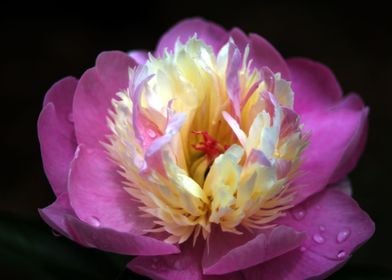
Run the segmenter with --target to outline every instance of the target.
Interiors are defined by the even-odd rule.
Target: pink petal
[[[197,33],[197,37],[212,47],[216,54],[220,49],[228,40],[228,35],[226,31],[220,26],[214,23],[204,20],[200,18],[193,18],[191,19],[186,19],[178,23],[162,36],[158,44],[157,48],[156,53],[159,57],[163,55],[165,48],[169,51],[174,50],[175,44],[178,38],[182,43],[185,43],[192,37]]]
[[[250,49],[249,55],[249,59],[252,59],[252,64],[255,68],[260,69],[263,67],[267,67],[275,73],[281,73],[282,77],[290,80],[290,73],[287,65],[285,61],[278,51],[266,40],[260,36],[256,34],[250,34],[248,38],[240,29],[236,28],[230,32],[230,36],[234,39],[235,43],[240,49],[243,55],[246,45],[249,45]]]
[[[306,232],[307,236],[303,246],[282,256],[244,271],[246,278],[250,280],[263,279],[283,279],[288,280],[293,279],[308,279],[312,277],[319,277],[323,279],[343,265],[348,259],[353,251],[372,236],[374,232],[374,224],[367,214],[361,210],[355,201],[350,197],[338,190],[328,189],[312,197],[302,204],[293,209],[290,214],[278,221],[279,223],[288,225],[298,230]]]
[[[205,274],[224,274],[245,269],[273,258],[281,255],[299,246],[305,238],[304,234],[296,231],[289,227],[283,226],[278,226],[272,229],[262,231],[256,235],[244,230],[243,235],[238,235],[231,233],[226,233],[220,232],[217,234],[212,234],[210,241],[210,252],[204,251],[203,262],[203,270]]]
[[[99,55],[96,62],[96,67],[90,69],[85,72],[81,78],[77,87],[73,104],[74,108],[75,133],[79,144],[85,144],[91,148],[102,149],[101,141],[104,141],[106,135],[111,134],[107,124],[108,111],[112,108],[111,102],[118,92],[128,88],[128,69],[136,66],[134,60],[124,53],[117,51],[111,52],[104,52]]]
[[[75,158],[72,162],[68,189],[69,193],[70,203],[76,214],[81,220],[91,225],[104,227],[123,232],[131,232],[141,234],[143,230],[151,228],[153,225],[151,219],[141,218],[138,208],[140,205],[132,199],[131,195],[126,192],[122,183],[124,179],[120,177],[116,168],[105,153],[95,150],[91,150],[84,146],[80,146]]]
[[[38,124],[38,133],[45,172],[52,187],[56,195],[66,192],[66,188],[69,165],[73,157],[76,147],[76,142],[72,120],[72,102],[77,82],[76,78],[68,77],[54,84],[45,97],[44,107],[39,117]]]
[[[69,200],[67,194],[62,194],[57,197],[56,201],[47,207],[42,209],[39,209],[39,213],[43,220],[51,227],[56,231],[67,237],[72,239],[72,238],[65,222],[65,215],[75,215],[69,203]]]
[[[342,90],[332,71],[326,66],[312,60],[301,58],[296,58],[292,59],[288,59],[287,61],[291,74],[292,87],[295,94],[294,107],[295,111],[301,114],[312,111],[317,111],[321,109],[327,108],[338,102],[342,97]]]
[[[72,106],[74,95],[78,81],[75,77],[66,77],[59,81],[54,84],[48,91],[45,96],[43,107],[44,107],[50,103],[53,103],[56,108],[57,114],[59,118],[68,126],[72,126],[72,115]]]
[[[228,124],[232,130],[243,147],[245,147],[247,137],[243,130],[241,129],[238,123],[230,114],[225,111],[222,112],[223,117]]]
[[[304,130],[310,132],[310,136],[309,143],[302,156],[302,161],[297,179],[295,180],[295,184],[298,189],[295,204],[303,200],[314,193],[323,189],[331,180],[338,167],[341,167],[341,163],[344,159],[353,142],[357,142],[358,132],[363,127],[364,117],[367,113],[367,109],[354,109],[338,105],[328,110],[325,110],[301,115],[301,121],[304,125]],[[346,103],[343,99],[342,103]],[[344,175],[340,172],[339,175]]]
[[[128,52],[128,54],[137,64],[142,65],[146,63],[148,59],[148,53],[147,51],[139,50],[135,50]]]
[[[168,118],[168,122],[167,126],[163,135],[159,137],[152,141],[146,151],[145,155],[145,159],[148,165],[148,167],[159,172],[161,174],[165,174],[165,168],[163,164],[162,153],[164,146],[168,145],[173,138],[180,130],[183,124],[186,119],[186,114],[182,113],[175,113]]]
[[[128,268],[137,273],[152,278],[150,279],[171,280],[216,280],[220,279],[225,280],[240,280],[244,279],[241,273],[239,272],[216,276],[207,275],[203,275],[200,264],[205,242],[203,240],[199,240],[194,248],[191,242],[187,242],[181,246],[181,253],[172,255],[152,257],[136,257],[128,264]]]
[[[69,204],[67,195],[63,194],[57,198],[55,202],[46,208],[38,210],[44,221],[55,230],[65,236],[75,241],[84,246],[92,247],[111,252],[130,255],[149,255],[170,254],[179,252],[177,247],[156,239],[146,236],[129,233],[120,232],[99,226],[92,226],[79,220],[75,215]]]
[[[88,247],[97,248],[106,251],[120,254],[133,255],[161,255],[177,253],[179,252],[178,247],[148,236],[116,231],[116,230],[99,226],[94,226],[86,223],[73,216],[66,216],[66,223],[69,228],[74,240],[80,244]]]
[[[367,138],[368,126],[368,120],[367,122],[369,108],[364,108],[363,103],[359,96],[354,94],[347,96],[339,106],[346,108],[350,108],[354,110],[362,110],[362,116],[361,125],[357,127],[357,129],[354,134],[348,147],[339,164],[331,178],[330,183],[338,182],[344,178],[350,171],[354,169],[365,147],[366,142]]]
[[[229,45],[229,50],[227,66],[226,73],[226,77],[227,93],[231,103],[234,115],[236,120],[240,121],[240,88],[239,71],[242,66],[242,56],[238,48],[234,44],[230,42]]]

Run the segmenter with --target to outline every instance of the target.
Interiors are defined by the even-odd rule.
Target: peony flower
[[[38,129],[44,168],[57,199],[52,205],[40,210],[41,217],[56,231],[82,245],[116,253],[137,256],[127,265],[131,270],[154,279],[291,279],[324,278],[343,265],[355,250],[374,233],[374,223],[350,196],[350,184],[346,177],[358,160],[365,143],[368,111],[359,96],[353,94],[343,97],[341,88],[330,70],[317,62],[300,58],[286,60],[263,38],[255,34],[246,35],[237,27],[228,32],[216,24],[199,19],[189,19],[179,23],[163,35],[155,52],[132,51],[128,54],[118,51],[103,52],[98,57],[95,66],[85,72],[79,80],[69,77],[57,82],[47,93],[38,123]]]

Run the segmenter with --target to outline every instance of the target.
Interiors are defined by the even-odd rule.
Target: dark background
[[[122,269],[128,259],[80,247],[61,237],[55,237],[48,226],[38,217],[37,208],[45,207],[53,201],[54,197],[42,169],[36,124],[46,90],[56,81],[68,75],[80,77],[84,70],[92,66],[97,55],[104,50],[154,49],[160,35],[179,20],[191,16],[200,16],[219,23],[228,29],[237,25],[246,32],[255,32],[267,38],[285,57],[300,56],[308,57],[321,62],[332,68],[345,92],[357,91],[370,108],[370,127],[368,144],[358,166],[350,175],[354,188],[354,197],[375,221],[377,229],[373,238],[355,253],[348,265],[330,279],[392,279],[392,231],[391,147],[390,132],[392,120],[392,44],[391,15],[388,6],[375,2],[348,4],[305,4],[278,2],[264,2],[250,3],[242,1],[217,3],[212,1],[142,2],[125,6],[113,3],[95,4],[89,7],[82,7],[78,4],[66,2],[30,6],[20,3],[1,9],[0,26],[0,46],[1,66],[0,71],[2,163],[2,177],[0,191],[0,279],[117,279],[134,279],[131,273]]]

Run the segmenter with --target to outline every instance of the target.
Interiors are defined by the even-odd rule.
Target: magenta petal
[[[56,231],[67,237],[72,239],[66,224],[65,221],[65,215],[74,215],[74,213],[70,206],[68,198],[66,194],[62,194],[57,197],[56,201],[47,207],[42,209],[39,209],[39,213],[43,220],[49,225]]]
[[[352,138],[346,150],[335,171],[330,180],[330,183],[338,182],[344,178],[356,165],[365,147],[366,141],[367,140],[368,124],[367,117],[368,119],[368,108],[364,108],[364,104],[358,95],[353,94],[346,97],[339,105],[340,108],[349,108],[355,110],[361,110],[362,114],[361,122]]]
[[[78,81],[70,76],[56,83],[48,92],[45,98],[44,107],[40,115],[38,122],[38,133],[45,172],[52,187],[56,195],[66,192],[66,188],[69,165],[74,155],[76,147],[76,141],[72,121],[72,101],[75,90]]]
[[[52,102],[56,108],[56,111],[59,119],[65,123],[66,125],[71,126],[72,122],[72,106],[74,94],[78,83],[77,79],[73,77],[67,77],[57,82],[50,88],[45,96],[43,107]]]
[[[328,184],[342,161],[353,142],[358,136],[358,132],[363,126],[364,119],[367,109],[360,110],[344,107],[338,105],[328,110],[322,110],[319,112],[308,113],[301,116],[301,121],[304,125],[304,130],[310,132],[310,136],[309,143],[302,156],[302,161],[295,184],[298,189],[295,204],[303,200],[314,193],[320,191]],[[342,103],[346,102],[343,99]]]
[[[228,35],[226,31],[220,26],[214,23],[204,20],[200,18],[193,18],[191,19],[187,19],[180,22],[173,27],[161,37],[157,47],[156,53],[159,57],[163,55],[165,48],[169,51],[173,50],[178,38],[183,44],[190,38],[197,34],[197,37],[212,47],[216,54],[220,49],[228,40]]]
[[[326,190],[310,198],[305,202],[291,210],[290,214],[278,221],[279,223],[288,225],[307,234],[307,238],[302,247],[282,256],[244,271],[245,276],[250,280],[263,279],[307,279],[311,277],[320,277],[323,279],[343,265],[348,259],[353,251],[372,236],[375,229],[374,224],[367,214],[362,210],[352,198],[337,190],[331,189]]]
[[[338,102],[342,96],[342,91],[338,82],[332,71],[326,66],[312,60],[301,58],[296,58],[292,59],[288,59],[287,61],[291,74],[292,86],[295,93],[295,98],[294,105],[295,111],[301,114],[311,111],[317,111],[321,109],[327,108]]]
[[[240,272],[231,273],[224,275],[215,276],[209,275],[203,275],[200,263],[202,254],[204,249],[204,241],[199,241],[194,248],[191,242],[187,242],[181,246],[181,253],[172,255],[151,257],[136,257],[128,264],[128,268],[137,273],[154,279],[167,280],[216,280],[220,279],[225,280],[243,280],[244,278]]]
[[[275,73],[281,73],[282,78],[290,80],[290,73],[287,65],[285,61],[278,51],[266,40],[260,36],[256,34],[249,34],[250,49],[249,58],[253,60],[253,65],[257,68],[261,69],[263,67],[267,67]]]
[[[105,140],[105,136],[111,133],[107,124],[108,111],[112,108],[111,102],[118,92],[128,88],[128,69],[136,66],[135,61],[126,54],[118,51],[104,52],[99,55],[96,62],[96,67],[90,69],[85,72],[81,78],[77,87],[73,104],[74,108],[75,133],[79,144],[85,144],[92,148],[101,149],[102,146],[100,142]]]
[[[130,57],[126,53],[119,51],[109,51],[100,53],[96,60],[96,66],[97,72],[104,85],[109,92],[109,93],[114,94],[121,90],[127,89],[129,84],[129,68],[133,68],[137,66],[137,63]]]
[[[297,247],[301,244],[305,237],[303,233],[298,232],[291,228],[286,226],[278,226],[272,229],[266,230],[255,235],[245,231],[240,235],[219,232],[218,234],[212,234],[210,241],[210,252],[204,251],[203,262],[203,270],[205,274],[224,274],[245,269],[273,258],[281,255]]]
[[[244,50],[248,44],[250,48],[249,57],[252,61],[252,64],[255,68],[260,69],[263,67],[267,67],[275,73],[281,73],[282,77],[286,79],[290,79],[290,74],[289,69],[285,61],[278,51],[266,40],[260,36],[256,34],[250,34],[248,38],[240,29],[236,28],[230,31],[230,35],[233,39],[235,43],[241,51],[242,54],[244,54]]]
[[[73,216],[66,216],[66,223],[72,235],[74,240],[84,246],[91,247],[110,252],[129,255],[160,255],[178,253],[179,251],[177,247],[154,238],[148,236],[116,231],[112,229],[90,225]]]
[[[148,52],[146,51],[138,50],[134,50],[129,52],[128,53],[128,54],[134,61],[140,65],[142,65],[146,63],[148,59]]]
[[[68,190],[69,190],[70,203],[76,214],[82,221],[94,226],[100,226],[109,228],[123,232],[131,232],[139,234],[143,233],[143,229],[150,229],[153,225],[150,219],[140,217],[139,204],[132,199],[131,195],[126,192],[122,183],[123,180],[118,173],[118,171],[105,153],[95,150],[88,149],[84,146],[79,146],[77,155],[73,161],[71,167]]]

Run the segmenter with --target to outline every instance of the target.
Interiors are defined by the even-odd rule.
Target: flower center
[[[216,157],[225,152],[229,146],[228,145],[224,145],[220,143],[211,136],[205,131],[193,131],[192,133],[197,135],[201,135],[203,139],[203,140],[197,143],[192,145],[195,149],[204,153],[207,157],[209,161],[209,163],[212,163]]]
[[[108,124],[112,132],[105,146],[111,158],[117,165],[125,180],[124,189],[144,206],[139,209],[156,223],[156,227],[147,231],[151,234],[158,231],[171,243],[183,243],[193,235],[194,241],[200,234],[207,239],[214,224],[220,225],[221,230],[238,234],[245,228],[256,228],[272,226],[271,222],[282,215],[289,208],[294,195],[291,184],[300,163],[300,156],[306,145],[306,136],[302,131],[297,114],[293,110],[293,93],[289,83],[267,69],[254,69],[248,58],[248,46],[242,53],[231,40],[216,55],[209,46],[194,37],[185,44],[177,43],[173,52],[158,58],[150,56],[146,64],[130,70],[130,87],[118,94],[118,98],[113,100],[113,108],[109,113]]]

